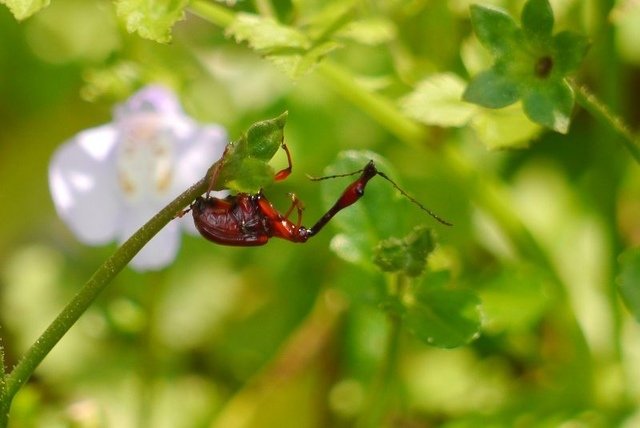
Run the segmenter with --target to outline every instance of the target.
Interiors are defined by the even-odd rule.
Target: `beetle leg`
[[[208,199],[216,184],[221,170],[224,164],[227,157],[228,151],[232,145],[228,144],[225,149],[220,159],[214,163],[211,167],[208,172],[211,171],[210,176],[209,185],[206,192],[206,198]]]
[[[281,146],[287,155],[288,167],[281,170],[275,174],[274,179],[276,181],[281,181],[285,179],[291,174],[292,170],[292,161],[290,153],[288,148],[286,144],[283,142]]]
[[[288,219],[294,208],[297,210],[297,217],[296,227],[300,227],[302,219],[302,213],[304,209],[304,205],[300,199],[293,193],[289,193],[292,202],[291,205],[287,211],[284,216],[285,219]]]

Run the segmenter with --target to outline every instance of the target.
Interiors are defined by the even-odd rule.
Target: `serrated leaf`
[[[286,74],[290,78],[296,80],[309,73],[322,59],[325,56],[332,51],[340,47],[338,43],[332,41],[328,41],[312,48],[307,52],[303,54],[297,53],[289,53],[273,55],[267,55],[267,58],[274,63],[276,67]]]
[[[582,62],[589,48],[589,43],[586,37],[570,31],[563,31],[554,36],[553,40],[553,44],[556,72],[562,75],[565,75],[576,70]]]
[[[478,336],[481,324],[480,301],[476,295],[470,291],[461,289],[451,290],[440,288],[424,287],[415,303],[407,307],[404,317],[407,328],[416,336],[429,345],[444,348],[454,348],[467,344]]]
[[[407,116],[426,124],[446,127],[453,126],[464,126],[478,109],[470,103],[462,101],[462,96],[465,90],[465,82],[459,77],[451,72],[433,75],[420,82],[412,93],[401,99],[400,106]]]
[[[636,248],[627,251],[621,255],[619,260],[620,264],[620,272],[617,279],[618,289],[623,300],[628,309],[638,322],[640,322],[640,248]]]
[[[541,125],[561,133],[567,133],[569,128],[574,102],[574,93],[572,88],[564,80],[552,81],[547,84],[542,84],[529,88],[523,97],[523,108],[528,117],[535,122]]]
[[[483,110],[474,116],[470,123],[471,128],[475,131],[477,138],[489,149],[520,148],[527,147],[530,141],[540,133],[541,127],[532,121],[524,114],[521,103],[516,104],[499,110],[493,109],[487,109]]]
[[[502,55],[517,47],[522,42],[521,31],[512,17],[504,11],[496,8],[478,5],[472,5],[470,9],[471,19],[475,33],[482,45],[495,55]]]
[[[396,28],[390,20],[383,18],[370,18],[351,22],[337,34],[342,38],[346,38],[365,45],[376,46],[390,41],[395,38],[397,33]]]
[[[117,14],[125,23],[128,32],[132,33],[137,32],[141,37],[161,43],[168,43],[171,39],[171,30],[174,24],[178,21],[184,19],[184,10],[189,0],[117,0],[115,3]]]
[[[496,71],[494,67],[475,76],[468,85],[463,95],[463,100],[489,108],[500,108],[505,107],[514,103],[520,98],[520,92],[518,82],[507,76]]]
[[[307,36],[296,29],[286,26],[280,24],[271,18],[245,13],[238,13],[235,17],[234,21],[227,27],[226,34],[234,37],[237,42],[247,42],[251,48],[262,53],[271,53],[275,51],[286,50],[290,49],[297,50],[305,50],[311,48],[311,42]]]
[[[525,4],[522,12],[521,19],[522,26],[526,34],[531,37],[541,40],[550,38],[554,23],[554,15],[550,4],[548,0],[528,0]]]
[[[5,4],[9,9],[16,19],[23,20],[31,16],[35,13],[42,9],[50,4],[50,0],[0,0],[0,3]]]

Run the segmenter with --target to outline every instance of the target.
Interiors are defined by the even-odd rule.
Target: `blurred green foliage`
[[[283,212],[290,203],[286,192],[295,192],[306,205],[303,224],[312,225],[338,197],[348,178],[317,184],[304,177],[331,174],[346,150],[382,154],[379,166],[410,194],[456,226],[443,227],[412,205],[383,180],[373,180],[362,200],[338,215],[326,229],[303,246],[279,240],[259,248],[224,248],[195,237],[185,237],[175,264],[160,272],[143,274],[125,270],[57,346],[12,403],[10,426],[137,427],[349,427],[382,408],[384,426],[635,426],[640,424],[640,326],[620,301],[618,287],[638,318],[638,257],[633,248],[640,244],[640,172],[611,130],[578,107],[566,136],[544,131],[527,121],[520,105],[497,111],[459,102],[466,82],[492,62],[472,33],[468,0],[402,0],[342,3],[308,0],[213,2],[220,26],[206,19],[198,1],[173,28],[170,45],[139,37],[166,38],[153,21],[132,22],[130,14],[154,2],[90,0],[59,0],[19,23],[6,7],[0,7],[0,199],[5,209],[0,228],[0,340],[8,370],[116,245],[92,249],[79,244],[56,216],[48,193],[47,166],[54,149],[81,130],[110,121],[112,106],[146,83],[160,82],[176,89],[188,113],[200,121],[221,123],[235,140],[251,123],[289,111],[284,137],[293,155],[294,171],[287,181],[269,186],[264,191]],[[635,1],[552,0],[556,27],[586,34],[593,45],[575,78],[590,85],[608,106],[637,126],[640,8]],[[437,230],[437,246],[428,258],[427,273],[410,284],[402,304],[412,309],[391,349],[388,343],[398,305],[384,296],[397,295],[397,277],[375,269],[372,250],[381,239],[405,237],[419,223]],[[482,328],[476,339],[471,327],[446,334],[431,327],[454,314],[463,328],[481,312]],[[168,27],[181,14],[182,1],[156,2],[171,19],[157,22]],[[519,0],[488,1],[519,17],[524,2]],[[341,83],[384,100],[379,110],[366,110],[375,101],[344,89]],[[349,77],[339,82],[318,61],[326,58]],[[425,344],[431,336],[455,346],[475,340],[457,349],[441,349]],[[287,164],[280,150],[271,164],[276,171]],[[412,126],[389,127],[396,114]],[[383,379],[388,394],[372,393]],[[243,12],[231,28],[223,21]],[[357,162],[343,166],[352,172],[364,165]]]

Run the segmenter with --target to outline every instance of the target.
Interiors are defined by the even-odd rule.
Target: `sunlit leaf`
[[[485,109],[479,112],[472,119],[470,123],[471,128],[475,131],[477,138],[489,149],[518,148],[527,147],[532,139],[537,137],[542,128],[538,125],[530,120],[523,112],[521,104],[517,104],[501,109]]]
[[[16,19],[21,20],[25,19],[29,17],[43,8],[50,4],[50,0],[0,0],[0,3],[5,4],[10,10]]]
[[[382,18],[371,18],[368,19],[350,22],[344,29],[339,32],[339,37],[347,38],[362,44],[374,46],[393,40],[397,33],[397,31],[392,21]]]
[[[238,13],[231,24],[226,28],[226,34],[233,36],[238,42],[246,42],[254,49],[263,53],[273,52],[274,50],[297,49],[304,50],[311,47],[311,42],[306,35],[293,28],[282,25],[270,18],[244,13]]]
[[[296,53],[292,52],[280,54],[267,55],[267,59],[271,61],[283,72],[289,77],[294,80],[299,78],[310,72],[327,54],[340,47],[338,43],[332,41],[328,41],[314,47],[305,53]]]
[[[418,84],[415,90],[400,101],[400,105],[405,114],[426,124],[446,127],[451,126],[462,126],[467,123],[474,113],[479,109],[475,106],[462,100],[466,82],[454,74],[450,73],[443,73],[430,76]]]
[[[142,37],[162,43],[168,43],[171,39],[171,29],[176,22],[184,19],[184,9],[188,3],[188,0],[116,0],[115,4],[118,16],[124,20],[127,30],[132,33],[136,32]]]

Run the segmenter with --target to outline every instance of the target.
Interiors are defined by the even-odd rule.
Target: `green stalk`
[[[634,135],[632,131],[628,128],[622,119],[616,115],[583,85],[578,86],[573,84],[576,95],[576,101],[591,114],[596,118],[608,126],[614,133],[620,137],[625,147],[637,163],[640,163],[640,139]]]
[[[400,139],[415,149],[423,149],[427,139],[427,128],[409,119],[399,111],[396,105],[377,94],[367,90],[357,84],[353,75],[338,65],[328,60],[323,60],[317,68],[320,74],[336,92],[366,112],[375,120]]]
[[[402,327],[402,321],[399,315],[388,311],[387,315],[389,330],[382,360],[372,384],[367,404],[356,424],[357,428],[375,428],[386,425],[382,422],[390,409],[390,402],[395,392],[394,387],[397,374],[398,360],[400,353],[400,343]],[[389,294],[392,296],[402,296],[407,284],[406,278],[403,274],[394,275],[395,282]]]
[[[137,231],[104,262],[76,295],[31,347],[27,351],[10,374],[6,375],[4,389],[0,404],[0,428],[5,428],[11,402],[15,395],[31,376],[36,368],[59,341],[75,323],[97,297],[113,279],[131,260],[141,249],[148,242],[186,206],[190,204],[195,198],[206,191],[209,180],[209,174],[192,186],[170,203]]]

